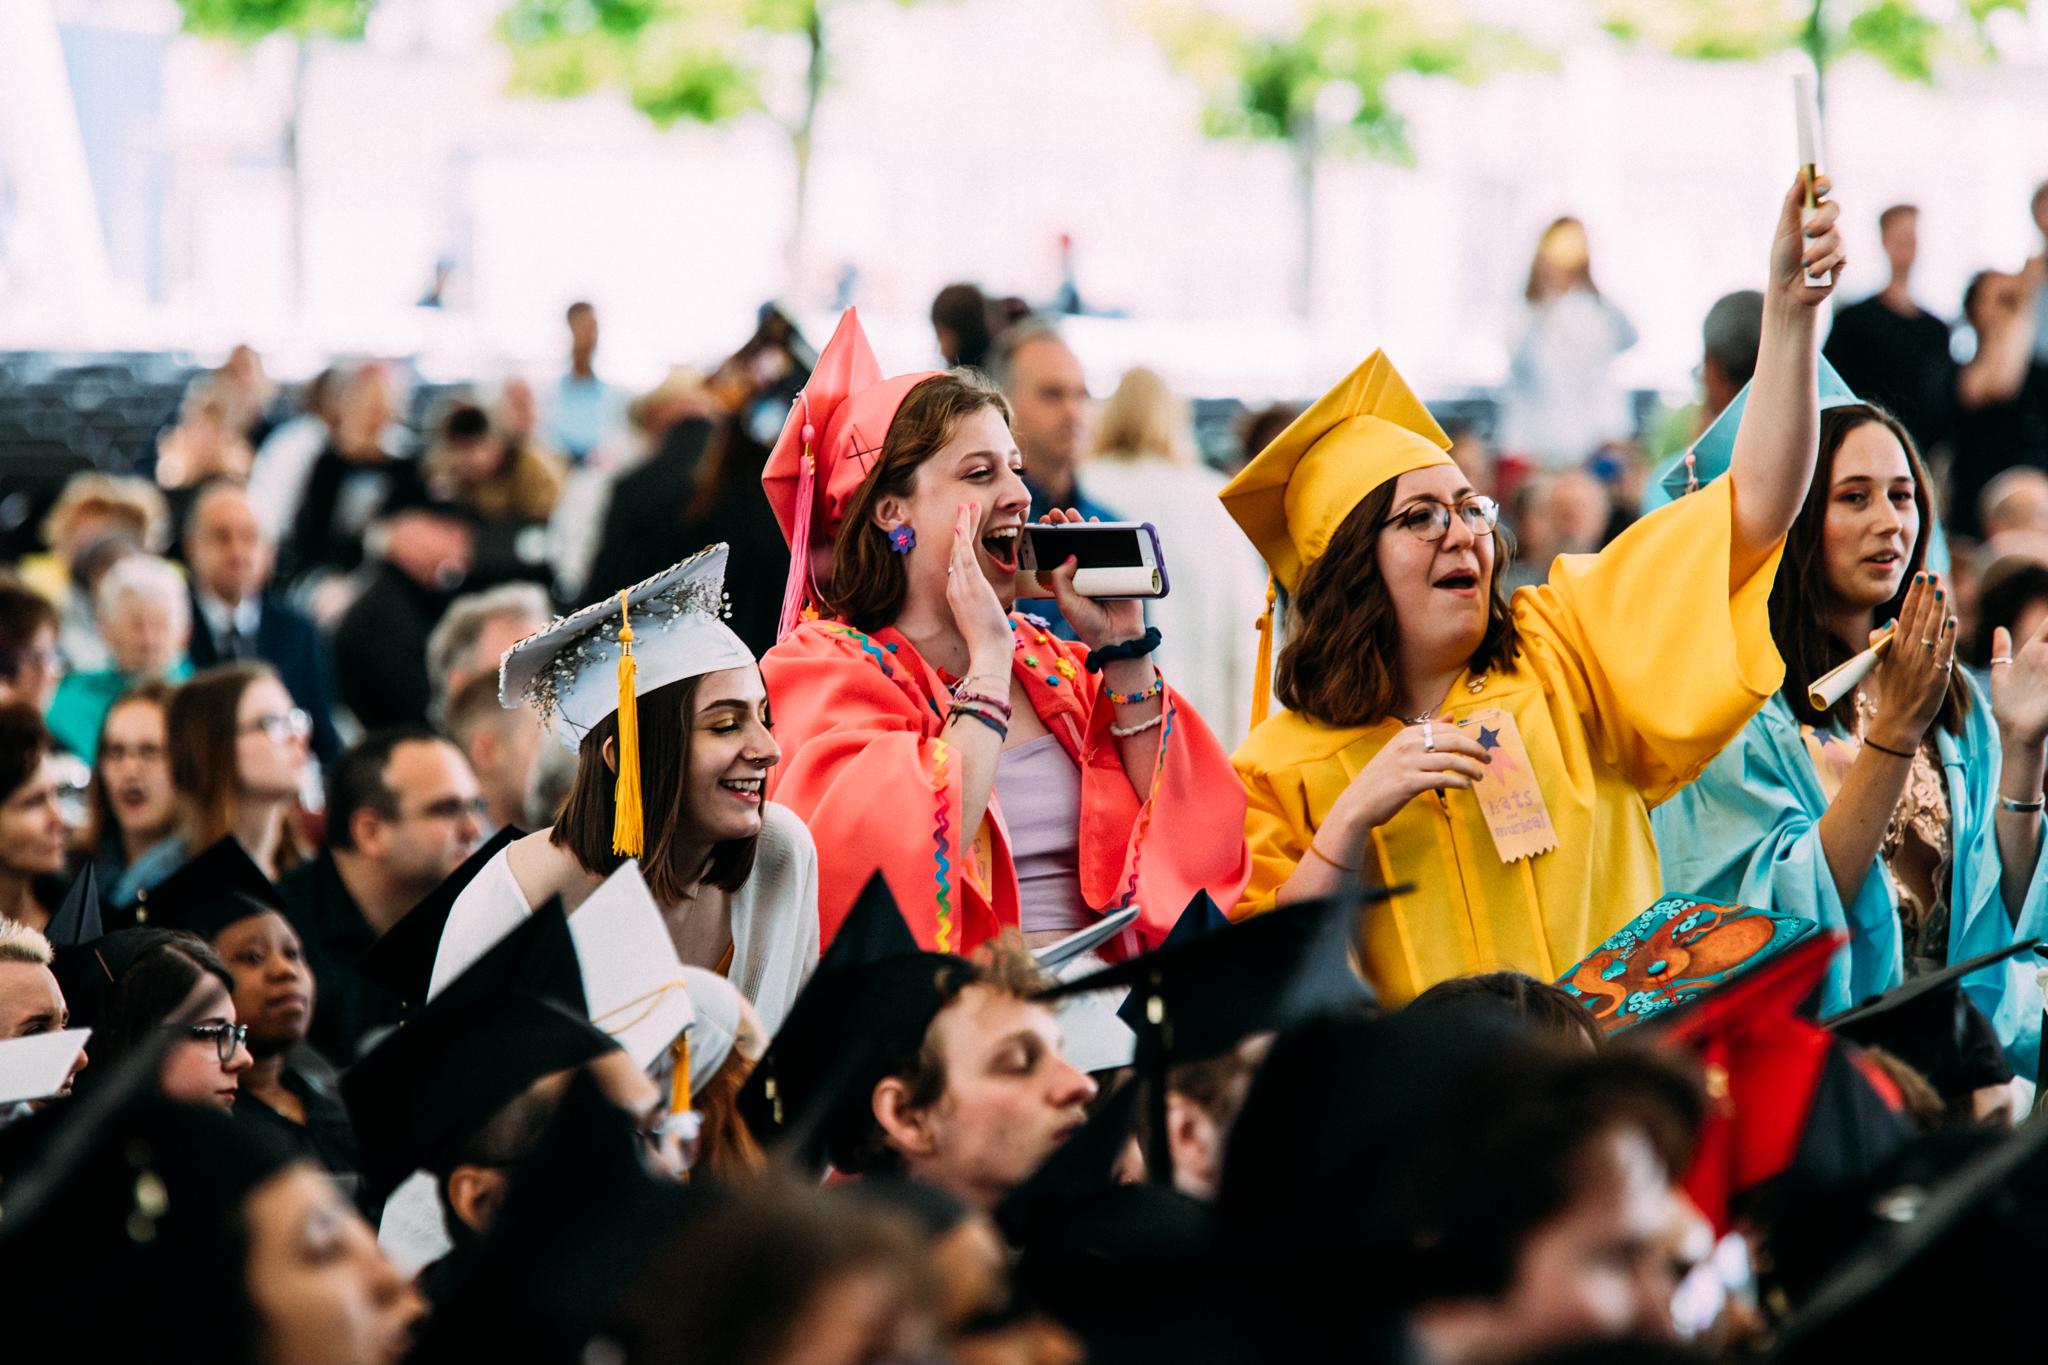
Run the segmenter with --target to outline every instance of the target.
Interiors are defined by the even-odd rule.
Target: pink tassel
[[[815,434],[813,426],[807,422],[802,429],[804,448],[791,531],[791,563],[777,630],[778,641],[787,636],[800,620],[810,589],[810,547],[816,472],[813,445]]]

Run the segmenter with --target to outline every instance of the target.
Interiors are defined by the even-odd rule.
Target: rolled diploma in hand
[[[1808,701],[1815,710],[1827,710],[1837,703],[1863,680],[1875,667],[1886,648],[1891,644],[1896,631],[1896,626],[1887,626],[1870,647],[1815,681],[1809,688]]]
[[[1795,112],[1801,173],[1806,186],[1805,201],[1802,213],[1802,228],[1822,202],[1815,186],[1823,167],[1822,136],[1818,106],[1816,78],[1813,74],[1801,72],[1794,75]],[[1808,286],[1825,287],[1829,282],[1827,276],[1808,273],[1805,277]]]

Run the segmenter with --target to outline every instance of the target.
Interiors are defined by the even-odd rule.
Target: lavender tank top
[[[1078,877],[1078,841],[1082,782],[1077,765],[1051,734],[1001,752],[996,782],[1019,884],[1021,929],[1026,932],[1078,930],[1097,918],[1081,895]]]

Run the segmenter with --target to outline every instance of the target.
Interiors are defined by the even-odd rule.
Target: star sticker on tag
[[[1492,751],[1501,747],[1497,730],[1482,726],[1479,730],[1478,741],[1482,748],[1488,751]]]

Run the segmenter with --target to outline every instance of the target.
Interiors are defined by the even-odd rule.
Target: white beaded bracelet
[[[1143,733],[1163,724],[1164,720],[1164,709],[1147,721],[1132,726],[1122,727],[1113,724],[1108,728],[1111,735],[1120,738],[1129,738]]]

